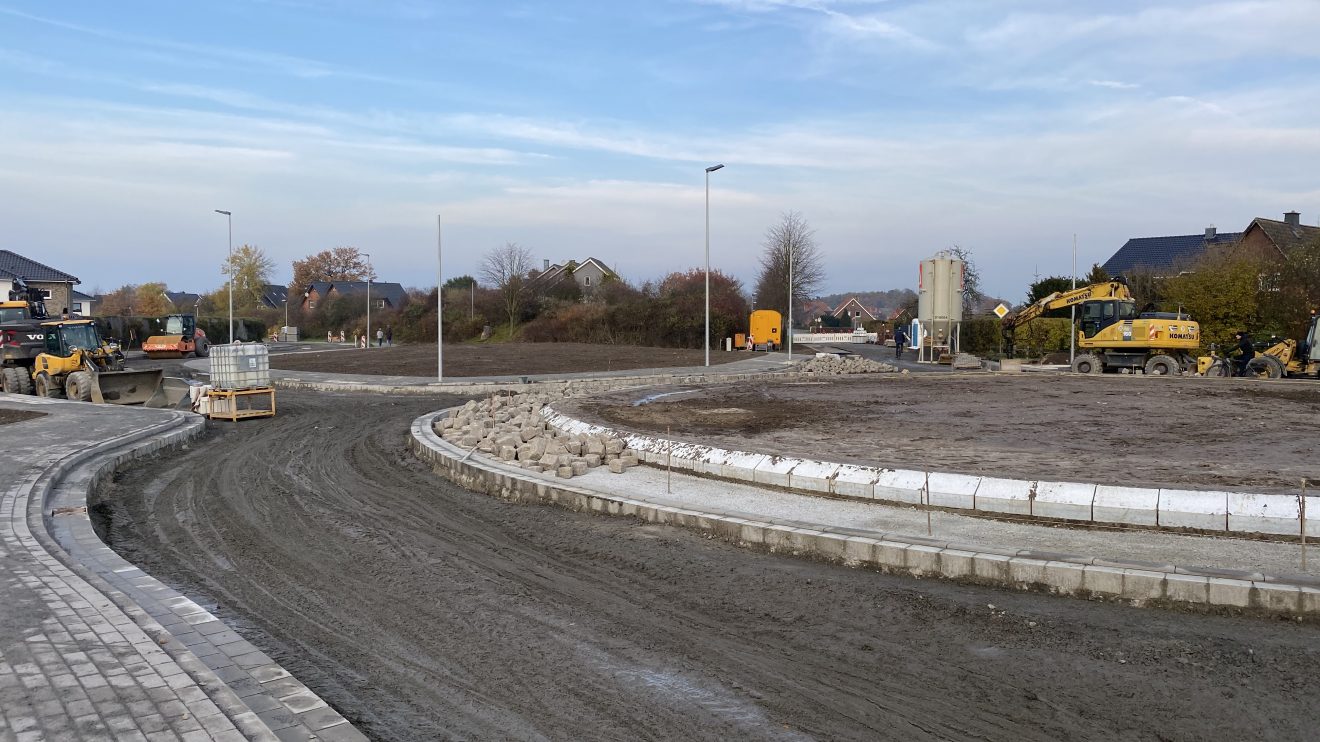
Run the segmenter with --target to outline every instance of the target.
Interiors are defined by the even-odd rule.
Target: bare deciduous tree
[[[487,252],[482,261],[481,276],[487,284],[497,291],[508,318],[511,333],[515,327],[528,297],[527,287],[528,275],[533,265],[533,258],[530,250],[511,242]]]
[[[969,316],[976,314],[985,296],[980,289],[981,279],[979,269],[972,257],[971,250],[954,244],[947,252],[963,262],[963,314]]]
[[[755,297],[756,309],[776,309],[787,317],[789,291],[790,259],[791,255],[792,291],[794,307],[800,307],[814,295],[824,278],[825,272],[823,258],[814,240],[814,232],[800,213],[794,211],[783,214],[780,222],[767,230],[760,262],[761,270],[756,283]]]

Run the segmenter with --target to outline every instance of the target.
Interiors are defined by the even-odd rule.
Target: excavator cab
[[[1081,306],[1080,324],[1083,335],[1088,338],[1093,337],[1104,329],[1119,322],[1131,320],[1136,317],[1135,301],[1128,299],[1110,299],[1085,301]]]

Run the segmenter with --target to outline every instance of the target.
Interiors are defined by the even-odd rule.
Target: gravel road
[[[190,449],[132,465],[93,507],[104,537],[125,557],[215,610],[375,739],[685,739],[1101,740],[1310,739],[1320,718],[1320,634],[1309,624],[1171,613],[901,578],[741,550],[696,534],[627,520],[503,502],[456,488],[423,468],[404,449],[409,421],[455,401],[281,392],[278,418],[219,425]]]

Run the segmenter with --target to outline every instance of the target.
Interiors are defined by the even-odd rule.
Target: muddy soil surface
[[[663,434],[668,426],[674,438],[704,442],[721,447],[868,465],[1019,478],[1095,482],[1114,485],[1236,489],[1297,493],[1301,477],[1320,479],[1315,420],[1320,418],[1320,385],[1308,382],[1266,384],[1247,380],[1050,375],[918,374],[841,377],[818,382],[770,382],[714,386],[634,404],[653,391],[624,393],[558,405],[563,411],[631,430]]]
[[[572,343],[467,343],[444,346],[445,377],[491,376],[610,371],[652,368],[695,367],[704,365],[704,353],[700,350]],[[271,358],[271,368],[299,371],[431,377],[436,374],[437,348],[429,344],[371,348],[367,351],[336,351],[282,354]],[[712,365],[747,359],[747,354],[725,352],[711,352]]]
[[[1320,719],[1320,634],[1315,626],[1257,619],[1191,615],[908,579],[743,550],[681,530],[545,507],[515,505],[459,489],[424,469],[404,448],[410,420],[449,401],[282,392],[279,417],[218,426],[188,450],[132,465],[92,508],[115,550],[219,613],[375,739],[647,739],[1084,740],[1307,739]]]
[[[0,408],[0,425],[11,424],[46,416],[47,413],[29,410],[6,408]]]

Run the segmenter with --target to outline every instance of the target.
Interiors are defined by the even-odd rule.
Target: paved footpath
[[[100,476],[108,476],[115,465],[168,445],[183,444],[202,429],[203,419],[187,413],[93,405],[0,394],[0,409],[45,413],[38,417],[0,425],[0,468],[8,475],[0,493],[0,740],[361,740],[366,738],[286,671],[198,605],[122,560],[96,538],[86,511],[86,495]]]

